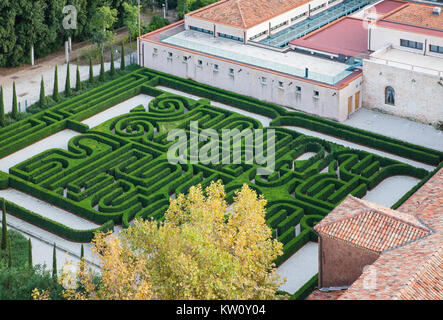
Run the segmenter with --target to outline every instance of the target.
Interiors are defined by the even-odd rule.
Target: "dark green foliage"
[[[307,298],[315,289],[318,285],[318,274],[316,274],[296,292],[291,296],[289,300],[303,300]]]
[[[54,80],[53,94],[52,96],[54,101],[59,101],[59,97],[58,82],[58,71],[57,66],[55,67]]]
[[[89,62],[89,83],[93,83],[94,82],[94,78],[93,69],[92,59],[90,57]]]
[[[6,217],[6,202],[4,199],[2,202],[2,232],[0,248],[2,250],[6,250],[8,246],[7,244],[8,240],[7,222]]]
[[[101,65],[100,69],[99,80],[100,82],[104,82],[105,80],[105,75],[104,58],[102,54],[100,60]]]
[[[13,85],[13,93],[12,110],[12,117],[13,119],[17,119],[18,117],[18,102],[17,100],[16,85],[14,80]]]
[[[71,96],[71,92],[70,77],[70,65],[68,61],[67,66],[66,76],[65,87],[65,97],[67,97]]]
[[[32,250],[32,245],[30,237],[28,240],[28,265],[31,269],[33,267]]]
[[[76,73],[76,90],[77,92],[82,90],[82,84],[80,74],[79,67],[77,64]]]
[[[40,97],[39,101],[40,103],[40,107],[42,107],[42,108],[46,106],[47,102],[46,100],[45,89],[43,76],[42,75],[41,84],[40,93]]]
[[[6,124],[5,111],[4,102],[4,98],[3,89],[0,85],[0,126],[5,126]]]
[[[57,278],[57,266],[56,249],[56,245],[54,242],[53,251],[53,258],[52,275],[53,279],[56,280]]]
[[[80,256],[81,259],[84,258],[84,247],[82,243],[81,247],[81,251]]]
[[[9,269],[12,268],[12,255],[11,244],[9,240],[8,243],[8,267]]]
[[[123,70],[126,68],[125,63],[125,52],[124,45],[122,42],[121,49],[121,60],[120,69]]]

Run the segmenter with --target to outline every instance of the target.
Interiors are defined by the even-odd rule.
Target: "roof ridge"
[[[246,28],[247,25],[243,14],[242,11],[239,0],[236,0],[236,3],[241,17],[244,29],[245,28]]]
[[[409,213],[403,212],[399,210],[395,210],[390,208],[378,205],[374,203],[375,206],[370,206],[368,201],[361,199],[355,198],[355,200],[359,202],[365,206],[367,208],[377,212],[378,213],[384,215],[386,215],[395,220],[423,230],[426,231],[430,232],[432,231],[429,227],[419,220],[416,216]],[[406,215],[412,218],[418,223],[414,223],[412,222],[407,220],[402,216]],[[379,207],[383,207],[386,211],[380,209]]]

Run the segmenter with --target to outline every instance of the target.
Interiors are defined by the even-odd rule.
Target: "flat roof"
[[[422,72],[435,75],[443,74],[443,58],[435,57],[392,48],[384,52],[371,55],[370,60],[374,60],[381,59],[381,63],[386,63],[386,60],[388,65],[412,70],[412,65],[414,71]]]
[[[258,24],[273,18],[307,3],[311,2],[313,0],[227,0],[222,0],[213,4],[187,14],[187,16],[191,16],[209,21],[246,29],[250,28]]]
[[[425,28],[428,28],[443,31],[443,14],[439,15],[433,15],[433,9],[435,6],[424,4],[413,3],[409,3],[394,12],[384,17],[383,20]]]
[[[212,36],[201,32],[190,30],[186,30],[161,40],[162,42],[187,49],[239,62],[245,64],[256,66],[278,72],[304,78],[305,76],[305,68],[309,68],[309,75],[307,79],[322,82],[327,84],[334,85],[353,73],[352,71],[346,71],[350,66],[345,64],[333,61],[291,51],[284,53],[241,43],[237,41]]]
[[[336,54],[342,54],[348,56],[354,56],[368,52],[368,33],[367,24],[364,20],[350,17],[346,17],[340,19],[335,22],[329,24],[323,28],[304,37],[290,42],[291,45],[300,46],[309,49],[324,51]]]

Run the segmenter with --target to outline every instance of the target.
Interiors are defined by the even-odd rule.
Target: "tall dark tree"
[[[58,69],[56,65],[55,69],[54,80],[53,97],[54,102],[55,101],[59,101],[59,97],[58,82]]]
[[[105,75],[104,58],[102,53],[101,58],[101,65],[99,79],[100,82],[104,82],[105,80]]]
[[[6,212],[6,200],[3,200],[2,207],[2,234],[0,248],[2,250],[6,250],[7,248],[8,236],[7,231]]]
[[[68,97],[71,95],[70,75],[70,65],[68,61],[67,66],[66,76],[65,89],[65,96]]]
[[[32,245],[30,237],[28,240],[28,267],[31,268],[33,267],[32,250]]]
[[[4,102],[4,98],[3,87],[0,86],[0,124],[1,126],[5,126],[6,124],[5,113]]]
[[[82,85],[80,75],[79,67],[77,64],[76,75],[76,91],[78,91],[82,90]]]
[[[93,69],[92,59],[90,57],[89,62],[89,83],[93,83],[94,82],[94,78]]]
[[[121,51],[121,64],[120,69],[123,70],[125,69],[125,54],[124,45],[122,42]]]
[[[17,119],[18,117],[18,104],[17,99],[16,86],[14,81],[13,84],[13,94],[12,111],[12,115],[13,119]]]
[[[42,107],[46,106],[46,101],[45,88],[43,76],[42,75],[41,84],[40,93],[40,97],[39,104],[40,102],[40,107]]]
[[[53,279],[56,279],[57,275],[57,268],[56,251],[56,245],[54,242],[53,253],[53,262],[52,275]]]
[[[82,243],[81,247],[81,251],[80,256],[81,259],[84,258],[84,247]]]

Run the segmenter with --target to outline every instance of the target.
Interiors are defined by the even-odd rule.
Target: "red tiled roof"
[[[413,3],[409,3],[409,4],[405,6],[391,14],[383,18],[383,20],[412,25],[420,27],[429,28],[440,30],[443,30],[443,15],[433,15],[432,13],[434,6],[430,5]]]
[[[407,286],[399,292],[398,298],[402,300],[431,299],[442,299],[443,295],[443,248],[442,248],[434,254],[423,266],[416,274]]]
[[[339,299],[428,299],[438,299],[443,300],[443,194],[443,167],[423,186],[408,199],[399,209],[398,214],[412,215],[420,220],[434,231],[431,235],[397,248],[384,252],[380,256],[348,289]],[[368,288],[368,279],[375,276],[376,281],[374,288]]]
[[[305,300],[337,300],[340,296],[346,292],[346,290],[323,291],[318,290],[314,290]]]
[[[314,228],[318,232],[327,236],[347,242],[359,247],[367,249],[376,252],[380,252],[400,246],[423,237],[429,235],[431,231],[421,223],[414,216],[402,213],[367,202],[350,196],[345,200]],[[348,209],[347,215],[340,212],[343,206]],[[348,210],[354,206],[354,210]]]
[[[188,15],[218,23],[229,25],[236,27],[247,29],[281,14],[298,7],[311,1],[312,0],[222,0],[212,5],[203,8],[190,13]]]

